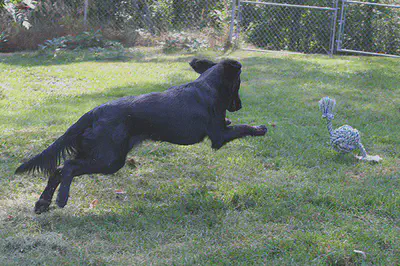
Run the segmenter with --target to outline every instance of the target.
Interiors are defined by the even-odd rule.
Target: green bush
[[[5,32],[1,32],[0,35],[0,49],[2,48],[4,44],[8,41],[7,38],[6,34]]]
[[[99,31],[92,31],[84,32],[75,36],[70,35],[54,38],[50,40],[46,40],[43,45],[39,45],[41,50],[49,50],[54,51],[58,49],[72,50],[77,49],[91,48],[96,47],[100,47],[105,48],[113,46],[123,46],[119,44],[115,44],[118,42],[108,40],[103,37],[102,33],[98,30]]]
[[[193,52],[208,48],[210,46],[209,45],[208,41],[204,38],[192,36],[190,34],[183,32],[179,32],[181,33],[174,33],[168,36],[164,42],[162,43],[163,45],[163,51],[167,53],[176,52],[182,50],[188,51],[189,52]]]

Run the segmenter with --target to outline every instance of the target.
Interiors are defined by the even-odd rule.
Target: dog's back
[[[114,126],[119,123],[126,121],[128,127],[129,135],[142,135],[149,139],[156,140],[165,141],[177,144],[189,145],[201,141],[206,135],[206,129],[210,114],[211,107],[214,103],[215,93],[212,89],[206,86],[199,86],[198,82],[183,85],[163,92],[151,93],[133,97],[125,97],[98,107],[93,110],[95,121],[102,121],[103,127],[109,124]]]

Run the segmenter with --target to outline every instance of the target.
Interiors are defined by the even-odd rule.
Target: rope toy
[[[330,142],[333,149],[338,152],[343,153],[348,153],[358,148],[361,152],[363,156],[357,156],[355,157],[361,160],[378,162],[383,159],[378,156],[372,156],[368,155],[364,147],[361,142],[360,134],[358,130],[351,127],[352,126],[346,125],[342,126],[334,130],[332,128],[332,121],[334,118],[333,110],[334,110],[336,104],[335,100],[328,97],[323,97],[319,102],[319,106],[322,113],[322,118],[327,119],[327,127],[330,134]]]

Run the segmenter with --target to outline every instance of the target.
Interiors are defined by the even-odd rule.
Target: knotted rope
[[[362,154],[362,156],[358,159],[377,161],[382,159],[378,156],[369,156],[366,151],[361,142],[360,134],[358,130],[351,127],[352,126],[346,125],[342,126],[334,130],[332,128],[332,121],[334,118],[333,110],[334,110],[336,104],[335,100],[328,97],[323,97],[319,102],[319,106],[322,113],[322,118],[327,119],[327,127],[330,134],[330,142],[332,147],[335,151],[343,153],[347,153],[359,148]]]

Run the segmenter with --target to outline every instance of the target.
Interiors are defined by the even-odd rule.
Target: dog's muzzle
[[[230,112],[235,112],[241,109],[242,107],[241,101],[240,98],[236,98],[238,99],[233,99],[227,109]]]

